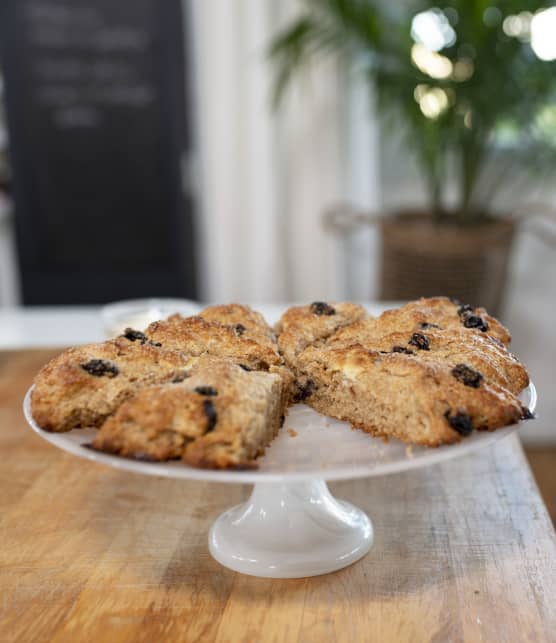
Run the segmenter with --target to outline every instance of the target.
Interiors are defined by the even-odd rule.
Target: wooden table
[[[245,498],[250,487],[146,478],[80,460],[48,446],[25,426],[20,402],[36,370],[53,352],[36,350],[0,353],[0,641],[136,642],[183,641],[331,641],[496,641],[556,641],[556,537],[516,437],[508,438],[491,449],[436,466],[403,474],[331,485],[333,492],[367,510],[374,522],[377,541],[368,556],[349,568],[326,576],[296,580],[270,580],[238,575],[218,565],[207,552],[207,528],[220,511]]]

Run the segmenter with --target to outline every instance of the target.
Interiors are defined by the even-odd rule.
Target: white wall
[[[522,439],[533,442],[556,442],[556,336],[555,329],[556,309],[556,249],[548,245],[539,238],[531,235],[525,226],[524,231],[520,236],[516,245],[506,309],[505,320],[512,333],[512,349],[526,364],[539,392],[539,404],[538,419],[528,424],[522,431]]]

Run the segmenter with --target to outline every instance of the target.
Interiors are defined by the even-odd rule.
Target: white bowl
[[[137,330],[144,330],[150,323],[167,317],[175,313],[179,313],[185,316],[194,315],[200,311],[201,307],[198,303],[189,300],[179,299],[149,298],[151,299],[144,299],[127,300],[108,304],[101,309],[101,314],[105,333],[109,337],[114,337],[121,334],[128,326]]]

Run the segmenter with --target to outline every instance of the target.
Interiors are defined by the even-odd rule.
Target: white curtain
[[[195,66],[196,128],[199,153],[200,229],[202,291],[206,300],[276,301],[347,297],[367,299],[373,295],[374,248],[372,231],[360,232],[348,242],[348,251],[322,227],[322,213],[333,204],[347,200],[372,209],[378,206],[376,154],[377,133],[370,115],[367,92],[330,63],[324,63],[295,83],[281,110],[273,114],[270,104],[272,70],[265,53],[272,35],[300,11],[296,0],[187,0],[186,5],[190,18]]]
[[[11,211],[11,205],[6,198],[0,194],[0,307],[12,307],[17,305],[20,300],[17,269],[15,251],[15,242],[12,228]]]

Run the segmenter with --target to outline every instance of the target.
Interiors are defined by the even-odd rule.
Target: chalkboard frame
[[[57,270],[37,259],[37,248],[41,248],[41,240],[33,228],[30,210],[33,206],[26,176],[32,145],[26,134],[26,125],[17,101],[23,93],[19,68],[22,43],[17,27],[17,7],[20,0],[3,0],[0,4],[0,63],[3,69],[15,206],[15,225],[19,268],[23,303],[27,305],[92,304],[127,298],[159,296],[196,298],[198,294],[196,271],[197,262],[194,223],[195,199],[193,194],[184,194],[181,171],[183,158],[194,154],[191,131],[192,100],[186,93],[190,87],[190,55],[184,44],[184,35],[187,31],[181,0],[152,1],[154,9],[152,27],[154,37],[159,44],[158,57],[160,104],[163,111],[164,126],[161,130],[161,145],[165,151],[164,187],[170,204],[166,222],[171,231],[167,251],[171,269],[145,269],[140,266],[131,271],[112,271],[107,261],[94,270],[82,270],[78,264],[74,270]]]

